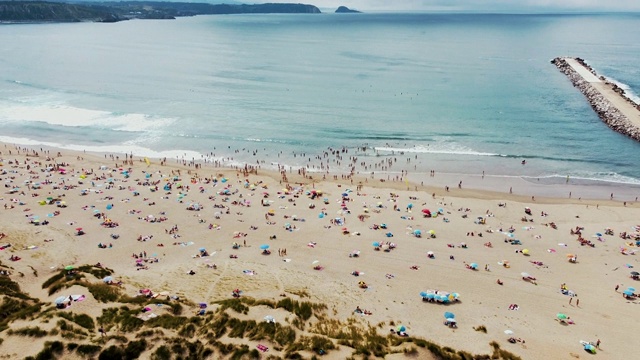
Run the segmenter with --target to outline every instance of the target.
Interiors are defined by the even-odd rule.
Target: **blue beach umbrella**
[[[623,290],[623,294],[627,296],[631,296],[635,293],[634,292],[629,290],[625,290],[624,292]]]
[[[414,230],[414,235],[418,235],[417,236],[421,235],[421,230]]]
[[[413,205],[414,204],[410,203],[406,206],[410,209],[412,209]]]
[[[107,210],[111,210],[113,206],[112,204],[108,204],[106,207]]]
[[[425,292],[420,292],[420,296],[422,297],[426,297],[429,295]]]
[[[403,332],[406,331],[406,327],[403,325],[399,325],[401,326],[398,326],[396,330],[399,332]]]
[[[627,290],[633,292],[637,291],[636,290],[636,289],[632,287],[628,287]]]
[[[380,245],[380,243],[378,242],[374,242],[371,244],[375,247],[379,247]]]
[[[445,312],[444,315],[445,318],[448,319],[454,319],[455,317],[455,315],[453,313],[449,312]]]
[[[198,249],[200,250],[198,251],[202,252],[206,251],[206,248],[202,247]]]
[[[478,266],[478,264],[476,263],[471,263],[470,266],[471,268],[476,269]]]
[[[264,250],[269,249],[270,246],[268,244],[264,244],[260,246],[260,249]]]
[[[105,276],[107,277],[103,278],[103,282],[107,283],[113,281],[113,277],[111,276]]]
[[[434,293],[427,293],[427,296],[425,296],[429,299],[435,299],[436,294]]]
[[[319,213],[318,217],[321,219],[325,217],[323,216],[325,216],[323,212]]]

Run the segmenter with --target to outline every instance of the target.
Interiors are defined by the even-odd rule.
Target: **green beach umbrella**
[[[557,317],[559,320],[563,320],[567,319],[567,315],[566,315],[562,313],[558,313],[557,316]]]
[[[67,270],[71,270],[74,269],[74,266],[72,265],[68,265],[63,269]]]

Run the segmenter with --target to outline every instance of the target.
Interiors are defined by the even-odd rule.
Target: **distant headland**
[[[72,3],[37,1],[0,1],[0,22],[79,22],[83,21],[104,22],[115,22],[132,19],[174,19],[178,17],[201,15],[230,14],[260,14],[279,13],[318,14],[322,12],[314,5],[286,3],[244,4],[215,4],[147,1],[134,1],[76,2]]]
[[[361,13],[360,11],[352,9],[347,8],[349,7],[343,6],[339,6],[335,12],[336,13]]]

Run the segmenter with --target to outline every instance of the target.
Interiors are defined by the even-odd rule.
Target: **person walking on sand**
[[[600,349],[600,346],[601,342],[599,338],[596,343],[596,348]]]
[[[573,298],[573,297],[570,297],[569,303],[571,306]]]
[[[580,303],[579,299],[577,299],[576,304],[577,307],[579,307],[579,301]]]

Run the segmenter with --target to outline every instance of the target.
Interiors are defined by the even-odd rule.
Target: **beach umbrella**
[[[264,244],[260,246],[260,249],[265,250],[269,248],[270,246],[268,244]]]
[[[112,281],[113,281],[113,277],[111,276],[107,276],[102,279],[104,281],[102,282],[108,283]]]
[[[428,250],[427,255],[434,255],[434,252],[433,251],[429,251]]]
[[[512,335],[515,333],[511,330],[508,329],[503,332],[507,335]]]
[[[68,265],[63,269],[67,270],[71,270],[75,268],[73,265]]]
[[[630,291],[635,292],[636,290],[636,289],[632,287],[628,287],[627,290]]]
[[[319,213],[318,217],[321,219],[325,217],[323,216],[325,216],[323,212]]]
[[[312,263],[312,265],[315,265],[319,263],[319,260],[314,260]]]
[[[69,298],[65,296],[61,296],[57,298],[56,298],[54,302],[56,304],[61,304],[65,302],[65,301]]]
[[[77,231],[81,231],[82,229],[83,228],[79,227],[75,229]]]
[[[374,242],[371,244],[375,247],[379,247],[380,245],[380,243],[378,242]]]
[[[411,203],[410,202],[407,206],[407,208],[412,209],[413,208],[413,204]]]
[[[434,299],[436,295],[435,293],[427,293],[427,296],[425,296],[429,299]]]
[[[431,214],[430,210],[425,208],[426,209],[423,209],[420,211],[424,214]]]
[[[527,278],[525,277],[530,277],[530,275],[528,273],[524,272],[523,273],[522,271],[521,276]]]
[[[268,315],[264,317],[264,319],[266,322],[275,323],[275,318],[273,316],[269,315]]]
[[[453,313],[449,312],[445,312],[444,315],[445,318],[448,319],[454,319],[455,317],[455,315]]]
[[[624,293],[623,294],[627,296],[633,296],[634,292],[632,291],[626,290],[622,292]]]
[[[206,251],[206,248],[202,247],[198,249],[200,250],[198,251],[202,252]]]
[[[107,210],[111,210],[113,206],[112,204],[108,204],[106,207]]]
[[[207,304],[203,302],[202,302],[200,303],[199,304],[199,308],[201,309],[203,309],[207,308]]]
[[[528,249],[524,249],[523,251],[522,249],[522,254],[527,255],[529,254],[529,250]]]
[[[414,235],[419,236],[421,235],[421,230],[417,229],[413,231]]]
[[[406,327],[404,325],[399,325],[396,329],[398,332],[402,332],[406,331]]]
[[[423,291],[424,292],[420,292],[420,296],[423,297],[423,298],[428,296],[428,295],[427,293]]]
[[[431,235],[435,235],[435,231],[433,230],[429,230],[429,234]]]
[[[562,313],[558,313],[557,315],[557,319],[562,320],[563,320],[567,319],[567,315],[566,315]]]
[[[640,273],[636,271],[632,271],[630,274],[635,276],[639,276],[640,274]]]
[[[476,263],[471,263],[470,266],[471,268],[476,269],[478,266],[478,264]]]

